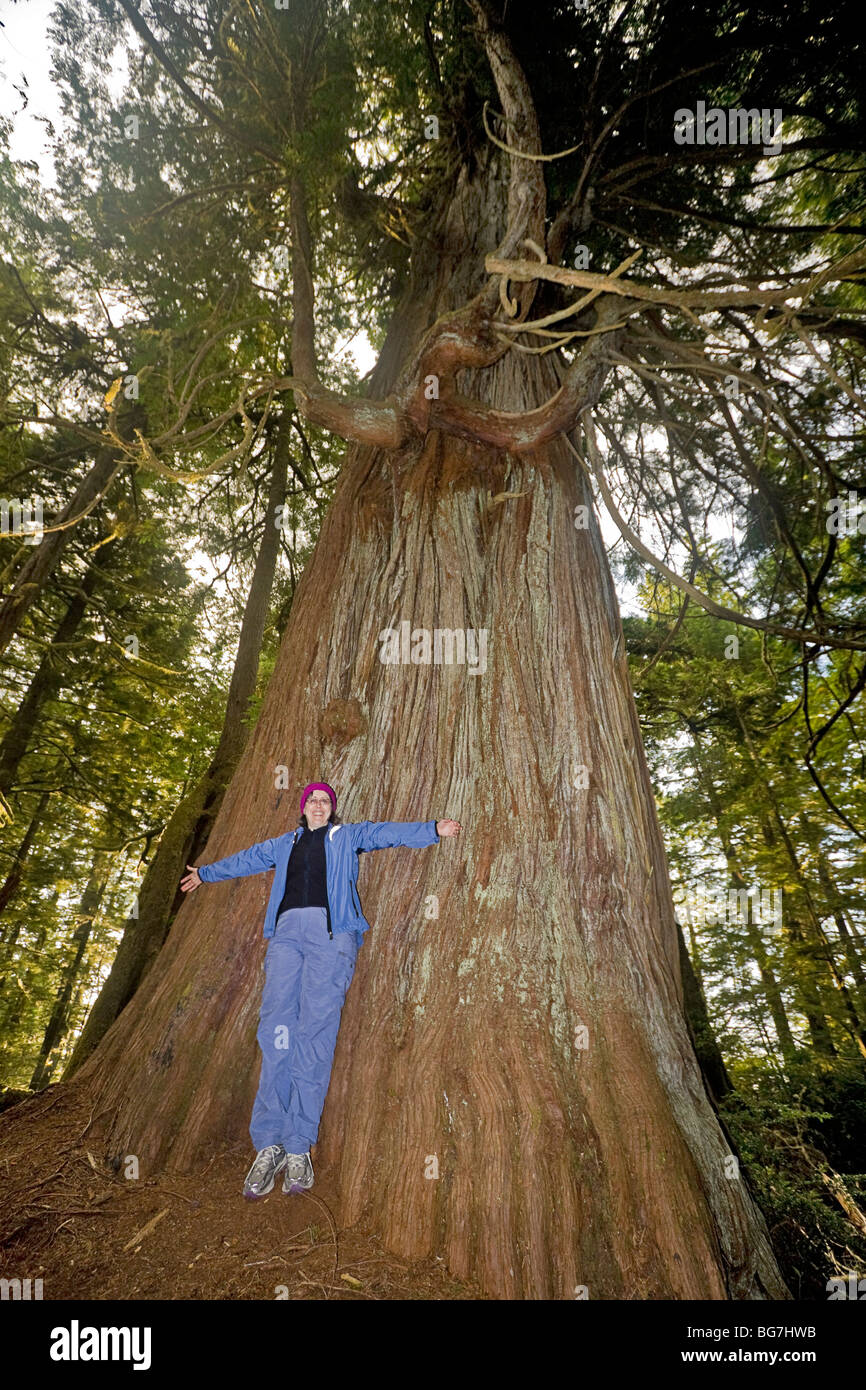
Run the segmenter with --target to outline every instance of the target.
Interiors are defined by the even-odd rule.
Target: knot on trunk
[[[357,698],[353,697],[347,700],[337,698],[332,700],[319,717],[319,732],[323,744],[332,744],[338,751],[355,738],[367,730],[367,722]]]

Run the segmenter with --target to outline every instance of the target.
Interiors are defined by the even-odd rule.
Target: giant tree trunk
[[[676,931],[665,860],[629,682],[617,610],[598,531],[574,529],[573,510],[585,494],[563,444],[516,458],[433,434],[414,455],[352,447],[317,548],[300,586],[262,716],[225,799],[206,853],[209,861],[294,825],[299,786],[324,776],[336,785],[346,819],[457,817],[464,834],[428,850],[383,852],[363,867],[362,895],[376,928],[362,951],[346,1007],[316,1159],[340,1173],[345,1224],[362,1217],[403,1257],[441,1252],[456,1275],[473,1273],[495,1297],[572,1297],[580,1284],[595,1298],[786,1297],[762,1221],[741,1181],[726,1176],[727,1146],[705,1092],[683,1017]],[[245,1132],[259,1072],[255,1036],[263,948],[260,935],[269,875],[203,888],[184,906],[156,968],[80,1074],[115,1111],[108,1144],[184,1171]],[[488,670],[380,663],[378,633],[406,618],[415,626],[488,629]],[[499,392],[516,408],[531,404],[544,366],[494,368]],[[289,762],[289,789],[275,791],[275,768]],[[439,898],[438,920],[424,915],[430,894]],[[505,491],[520,495],[491,506],[489,498]],[[579,790],[581,763],[589,768],[589,787]]]
[[[675,920],[665,858],[630,685],[617,603],[597,525],[575,529],[575,506],[592,501],[564,438],[518,454],[431,429],[396,448],[352,444],[313,557],[300,583],[259,723],[240,760],[203,857],[205,863],[295,826],[300,787],[323,778],[336,786],[345,820],[457,818],[463,834],[422,851],[395,850],[362,857],[361,895],[374,928],[362,949],[346,1005],[314,1162],[339,1180],[343,1224],[361,1219],[402,1257],[441,1253],[454,1274],[475,1276],[491,1296],[618,1299],[787,1297],[760,1214],[728,1161],[729,1149],[707,1096],[685,1022]],[[264,949],[261,934],[270,874],[201,887],[185,903],[155,965],[128,1006],[70,1085],[89,1084],[109,1151],[137,1153],[145,1166],[190,1171],[217,1147],[245,1136],[259,1072],[256,1032]],[[433,320],[465,303],[484,280],[484,254],[498,246],[503,198],[498,151],[458,179],[454,200],[419,243],[412,278],[369,386],[375,400],[388,395]],[[552,395],[560,381],[553,359],[509,354],[487,369],[458,371],[456,388],[502,410],[529,411]],[[487,670],[473,676],[465,665],[382,664],[380,633],[405,621],[414,629],[472,629],[488,633]]]

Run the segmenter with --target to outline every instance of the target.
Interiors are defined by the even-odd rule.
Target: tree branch
[[[634,549],[675,587],[688,595],[713,616],[796,642],[816,646],[822,645],[854,650],[866,650],[866,640],[836,637],[823,633],[809,632],[753,618],[721,605],[670,569],[666,564],[651,552],[620,514],[605,481],[602,465],[595,440],[594,425],[590,414],[586,411],[582,417],[587,448],[592,464],[592,473],[595,477],[607,510],[623,536]],[[570,439],[565,434],[566,443],[589,476],[590,470],[583,457]]]
[[[542,152],[540,129],[531,90],[507,34],[495,26],[485,0],[467,0],[483,42],[507,124],[522,147],[520,152],[510,143],[510,170],[506,232],[498,248],[498,254],[506,258],[526,237],[545,247],[546,189],[542,168],[535,160],[523,156],[539,156]],[[524,295],[520,311],[527,312],[534,294],[534,289],[532,294]]]
[[[239,134],[236,124],[223,118],[220,113],[195,92],[180,72],[164,47],[152,32],[140,13],[131,0],[116,0],[130,21],[133,27],[177,85],[199,112],[221,129],[233,142],[256,152],[278,167],[284,168],[283,160],[266,147]]]
[[[612,274],[606,275],[524,260],[506,260],[490,253],[485,259],[486,270],[515,281],[540,279],[566,286],[574,286],[619,295],[648,304],[661,305],[689,310],[699,309],[716,310],[736,306],[784,305],[792,298],[804,298],[829,280],[839,281],[866,264],[866,250],[860,248],[817,274],[810,272],[793,273],[789,279],[803,279],[809,276],[808,283],[800,288],[790,284],[787,288],[763,289],[758,286],[741,289],[729,288],[700,288],[692,290],[675,290],[644,285]],[[572,307],[572,312],[576,312],[581,303]]]
[[[540,407],[528,412],[503,412],[458,395],[453,395],[432,403],[429,426],[451,434],[495,445],[517,454],[532,450],[559,434],[572,428],[579,414],[596,403],[609,367],[607,351],[611,342],[616,343],[621,326],[609,321],[621,308],[607,300],[599,308],[599,332],[588,341],[585,347],[568,368],[559,391]]]

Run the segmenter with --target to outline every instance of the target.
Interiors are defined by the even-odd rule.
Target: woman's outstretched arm
[[[452,836],[458,834],[461,827],[456,821],[445,819],[439,821],[409,822],[375,822],[365,821],[348,826],[352,833],[353,847],[358,851],[370,851],[400,846],[414,848],[421,848],[436,843],[441,836]]]
[[[235,877],[252,875],[275,867],[276,861],[275,847],[280,836],[256,844],[231,856],[198,867],[187,865],[189,872],[181,881],[181,889],[185,892],[195,889],[203,882],[208,883]]]

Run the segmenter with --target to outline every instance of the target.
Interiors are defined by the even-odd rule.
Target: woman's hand
[[[197,869],[193,866],[187,865],[187,869],[191,871],[181,880],[180,887],[184,893],[195,889],[200,886],[202,882]]]
[[[437,834],[441,837],[450,837],[458,835],[461,829],[459,823],[451,819],[446,819],[436,822],[436,828]]]

